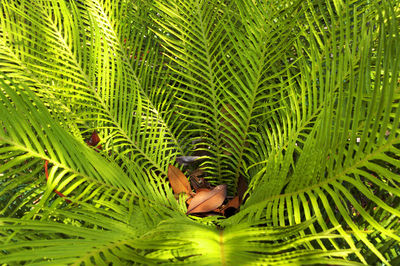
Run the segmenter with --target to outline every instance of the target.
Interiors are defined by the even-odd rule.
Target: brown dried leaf
[[[190,197],[186,200],[186,204],[188,204],[188,206],[191,202],[193,198],[194,197]]]
[[[188,195],[192,194],[191,193],[191,189],[190,184],[188,180],[181,170],[172,165],[169,165],[168,172],[168,178],[172,188],[175,194],[182,193],[180,192],[184,192]]]
[[[222,210],[222,214],[226,217],[229,217],[235,214],[238,210],[240,206],[240,201],[239,196],[236,196],[228,202],[223,208]]]
[[[234,198],[229,201],[226,205],[224,209],[226,209],[231,207],[232,208],[239,209],[240,205],[239,198],[239,196],[235,196]]]
[[[189,205],[188,208],[187,214],[208,212],[213,210],[220,206],[222,204],[226,197],[226,193],[227,186],[224,184],[216,187],[212,190],[210,191],[206,191],[204,190],[199,192],[194,196]]]
[[[214,213],[222,214],[223,216],[223,211],[222,206],[221,206],[211,211]]]
[[[196,188],[196,193],[198,193],[202,191],[209,192],[211,191],[211,189],[205,188],[198,188],[197,190]]]
[[[89,140],[86,141],[86,143],[90,146],[96,146],[100,141],[100,139],[98,135],[96,130],[94,130]]]
[[[190,179],[190,183],[192,186],[196,191],[201,188],[206,188],[211,189],[213,188],[210,183],[208,183],[205,179],[201,177],[191,176]]]
[[[201,188],[201,183],[199,178],[195,176],[190,176],[190,183],[192,187],[193,187],[196,192],[197,190],[197,189]]]

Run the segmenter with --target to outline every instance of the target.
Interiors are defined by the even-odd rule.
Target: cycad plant
[[[6,265],[24,264],[43,265],[118,265],[141,264],[246,265],[359,264],[400,265],[400,84],[400,38],[399,34],[400,4],[389,0],[313,0],[277,1],[255,0],[215,1],[193,0],[0,0],[0,261]],[[191,171],[203,172],[197,179],[212,186],[227,185],[227,200],[233,197],[248,184],[239,209],[231,216],[212,212],[188,213],[186,193],[174,194],[167,175],[174,165],[185,172],[184,183]]]

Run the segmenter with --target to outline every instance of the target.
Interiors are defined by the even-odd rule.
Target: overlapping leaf
[[[399,5],[393,1],[205,1],[201,0],[159,1],[90,0],[86,1],[42,0],[9,1],[0,1],[0,188],[1,215],[19,217],[23,220],[6,218],[1,221],[1,249],[8,262],[97,264],[118,263],[164,263],[223,264],[240,263],[277,264],[345,264],[360,262],[366,264],[399,264],[400,171],[399,108]],[[246,199],[239,212],[230,218],[186,216],[185,212],[210,211],[226,192],[197,188],[187,210],[183,193],[175,198],[166,180],[168,166],[181,156],[202,156],[201,167],[211,185],[227,184],[229,198],[239,194],[223,208],[235,207],[237,200]],[[101,133],[103,150],[94,151],[83,142],[95,130]],[[187,177],[170,182],[175,192],[190,193]],[[54,188],[67,196],[73,202],[67,205],[64,199],[54,196]],[[48,183],[42,165],[49,160]],[[243,187],[243,180],[249,181],[249,189]],[[66,248],[72,241],[77,245]]]

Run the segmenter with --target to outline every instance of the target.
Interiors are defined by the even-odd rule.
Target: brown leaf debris
[[[188,195],[192,194],[190,184],[188,180],[181,170],[176,167],[172,165],[169,165],[168,170],[168,178],[172,188],[175,194],[178,194],[183,192],[187,194]]]
[[[224,184],[216,187],[210,191],[204,190],[199,191],[193,198],[189,204],[187,214],[199,213],[212,211],[213,210],[220,206],[224,201],[226,197],[227,190],[227,186]]]

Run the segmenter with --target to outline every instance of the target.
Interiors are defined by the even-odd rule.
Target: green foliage
[[[156,264],[237,265],[362,264],[397,265],[400,259],[400,100],[400,38],[399,33],[400,5],[388,0],[356,1],[350,0],[262,1],[239,0],[235,1],[171,0],[152,1],[100,0],[0,0],[0,262],[11,265],[25,263],[36,265],[55,264],[95,265]],[[214,185],[227,184],[230,196],[235,195],[240,175],[250,183],[245,202],[238,213],[229,218],[215,216],[202,218],[186,215],[187,208],[183,198],[175,198],[166,178],[168,164],[175,164],[176,156],[203,155],[200,166],[205,171],[207,180]],[[84,143],[94,129],[100,134],[102,150],[95,150]],[[49,177],[47,182],[43,167],[45,161],[49,161]],[[54,193],[54,188],[66,195],[70,202]]]

